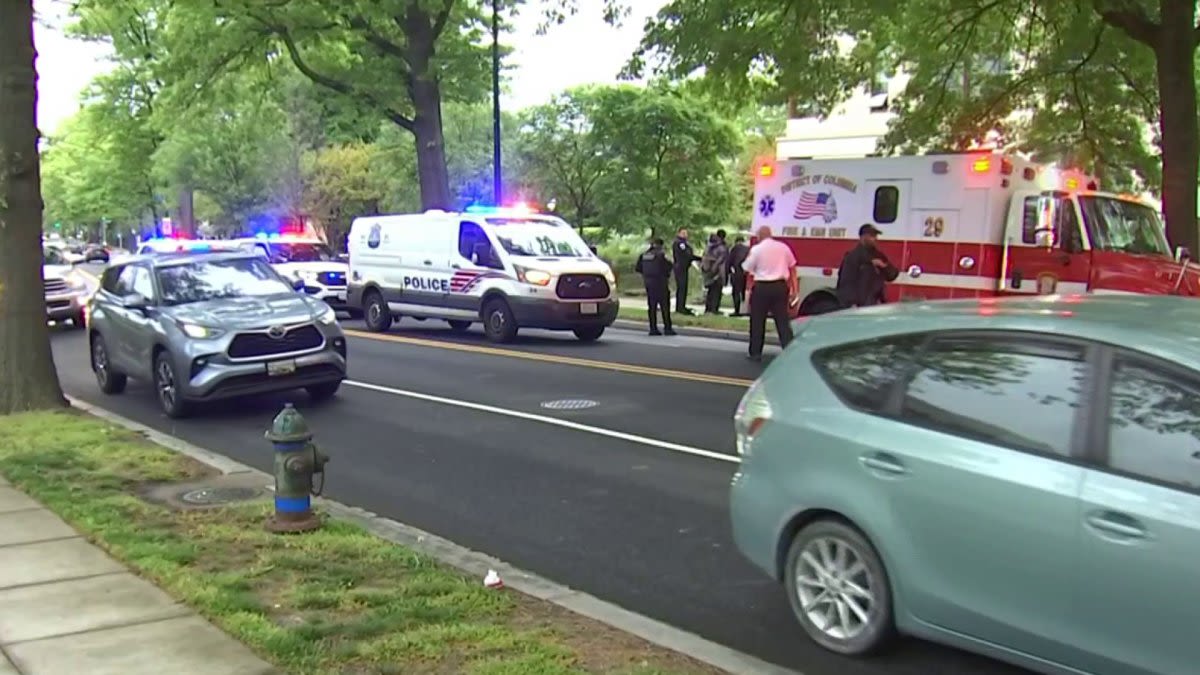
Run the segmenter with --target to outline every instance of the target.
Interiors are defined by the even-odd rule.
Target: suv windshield
[[[335,260],[335,256],[326,245],[318,243],[290,243],[271,243],[269,257],[272,264],[304,262],[325,262]]]
[[[568,225],[551,221],[520,219],[489,218],[487,222],[494,227],[495,236],[499,242],[510,255],[533,257],[591,257],[590,250],[574,230]]]
[[[1171,255],[1158,214],[1148,206],[1125,200],[1095,196],[1080,196],[1079,200],[1093,249],[1136,254]]]
[[[156,269],[163,305],[178,305],[225,298],[274,295],[295,292],[262,258],[255,257],[195,262],[161,267]]]

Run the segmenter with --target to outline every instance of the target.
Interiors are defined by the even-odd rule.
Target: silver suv
[[[346,375],[346,340],[333,311],[326,303],[304,296],[257,254],[247,252],[133,257],[105,269],[99,290],[91,300],[88,325],[92,367],[101,390],[109,395],[123,392],[128,376],[151,381],[163,411],[170,417],[185,416],[194,402],[302,388],[316,401],[333,397]]]

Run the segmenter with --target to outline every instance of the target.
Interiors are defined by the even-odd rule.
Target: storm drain
[[[198,506],[213,506],[252,500],[258,497],[262,494],[260,490],[241,487],[216,487],[214,488],[205,488],[189,491],[179,496],[180,500],[187,504]]]
[[[541,403],[541,407],[548,410],[565,411],[575,411],[593,408],[599,405],[597,401],[586,399],[560,399]]]

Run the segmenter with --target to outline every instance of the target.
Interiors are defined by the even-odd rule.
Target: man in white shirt
[[[765,339],[766,319],[769,314],[773,317],[778,333],[781,347],[786,347],[792,338],[789,309],[797,293],[796,260],[790,248],[784,243],[772,238],[770,227],[762,226],[757,232],[758,241],[751,249],[743,265],[743,269],[753,280],[750,301],[750,335],[749,358],[756,361],[761,360]]]

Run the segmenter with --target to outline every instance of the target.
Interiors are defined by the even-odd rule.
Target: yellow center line
[[[516,350],[385,334],[378,334],[354,330],[344,330],[346,334],[351,337],[486,355],[499,356],[540,362],[583,367],[649,376],[742,387],[748,387],[753,384],[753,380],[621,363],[548,354],[542,354]]]

